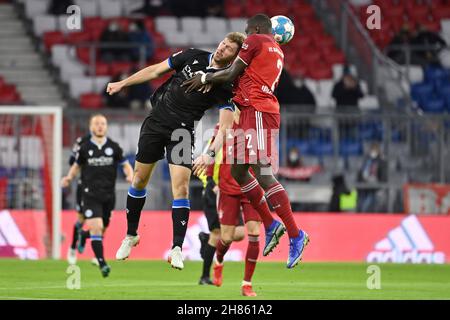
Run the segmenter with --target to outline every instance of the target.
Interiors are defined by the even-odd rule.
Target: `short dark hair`
[[[262,29],[267,30],[271,30],[272,26],[270,18],[267,15],[263,14],[257,14],[250,18],[249,18],[247,22],[249,26],[254,27],[259,27]]]

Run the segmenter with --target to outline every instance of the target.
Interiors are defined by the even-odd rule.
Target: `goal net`
[[[58,107],[50,107],[0,106],[0,257],[18,257],[24,259],[38,259],[52,257],[56,259],[60,257],[60,243],[61,209],[62,197],[59,182],[61,175],[62,139],[62,109]]]

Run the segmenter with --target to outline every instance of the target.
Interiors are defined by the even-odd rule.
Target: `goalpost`
[[[48,234],[47,251],[53,259],[60,259],[61,231],[61,217],[62,195],[60,184],[62,161],[62,107],[52,106],[0,106],[0,170],[0,180],[3,175],[4,185],[2,191],[0,187],[0,211],[4,209],[44,209]]]

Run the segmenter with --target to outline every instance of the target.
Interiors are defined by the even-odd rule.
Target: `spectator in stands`
[[[367,188],[358,188],[358,197],[357,212],[376,212],[378,207],[376,199],[378,191],[382,190],[375,185],[378,184],[387,182],[387,163],[382,156],[380,146],[378,143],[373,143],[370,148],[369,152],[366,156],[360,169],[358,175],[358,182],[366,184]]]
[[[332,180],[333,190],[328,209],[329,212],[339,212],[343,211],[341,207],[341,196],[344,195],[349,195],[350,191],[347,185],[344,177],[341,173],[340,175],[333,176]]]
[[[47,12],[52,15],[63,15],[67,14],[67,8],[72,5],[74,5],[74,1],[72,0],[51,0],[49,4]]]
[[[140,84],[128,87],[128,93],[129,107],[134,110],[139,109],[144,109],[147,101],[150,97],[153,91],[153,88],[147,83],[142,83]],[[133,74],[139,70],[132,70],[131,74]]]
[[[276,95],[280,104],[295,104],[295,110],[301,112],[310,113],[314,113],[316,108],[316,102],[314,96],[310,90],[306,86],[302,78],[299,79],[299,87],[295,85],[293,80],[290,74],[285,70],[283,70],[280,77],[279,84],[278,89],[277,87]]]
[[[281,179],[291,181],[309,181],[314,174],[322,170],[321,166],[317,165],[313,165],[307,166],[303,165],[301,160],[300,153],[299,149],[295,146],[294,146],[289,149],[288,153],[287,164],[285,167],[279,167],[278,174]]]
[[[343,113],[348,113],[359,112],[358,104],[358,100],[363,97],[363,94],[361,88],[357,79],[351,74],[349,66],[345,66],[341,80],[336,83],[333,88],[332,92],[332,96],[335,100],[337,106],[336,111]]]
[[[129,32],[128,36],[131,43],[137,43],[135,44],[145,45],[144,56],[145,62],[152,58],[154,51],[154,45],[153,40],[149,33],[146,30],[141,20],[136,22],[132,22],[129,27]],[[139,61],[141,57],[141,53],[142,47],[137,47],[135,48],[131,48],[130,53],[132,61]]]
[[[114,45],[120,43],[124,44],[128,44],[130,40],[127,33],[123,30],[120,24],[116,21],[111,21],[106,30],[101,34],[100,41],[101,43]],[[105,62],[120,61],[129,61],[129,48],[119,47],[105,47],[100,49],[100,55],[101,59]]]
[[[205,1],[206,7],[206,15],[208,16],[219,17],[223,17],[224,15],[224,0],[207,0]]]
[[[417,32],[415,36],[412,40],[412,45],[417,46],[421,46],[425,48],[420,48],[414,49],[416,57],[423,61],[420,65],[424,66],[429,64],[440,65],[438,55],[441,50],[447,46],[446,42],[436,33],[431,31],[424,25],[419,24],[417,28]]]
[[[165,11],[168,1],[166,0],[144,0],[144,4],[143,7],[133,11],[132,13],[135,14],[142,14],[146,16],[150,16],[154,17],[158,16]]]
[[[400,30],[394,37],[391,41],[387,48],[387,56],[396,62],[400,64],[406,64],[409,60],[409,64],[420,64],[423,62],[420,58],[415,51],[410,51],[412,43],[413,36],[411,32],[409,24],[404,24]]]
[[[354,113],[359,113],[358,100],[363,97],[363,93],[357,79],[351,74],[349,66],[344,66],[343,75],[340,81],[335,84],[332,91],[332,96],[336,102],[336,112],[345,114]],[[339,130],[341,138],[353,140],[357,138],[357,123],[354,123],[354,120],[343,119],[338,121]]]
[[[129,89],[130,88],[125,88],[118,93],[114,95],[109,95],[106,91],[106,86],[104,91],[103,89],[103,94],[106,100],[106,106],[110,108],[127,108],[130,106]],[[111,80],[112,82],[116,82],[125,79],[128,75],[124,73],[114,76]]]

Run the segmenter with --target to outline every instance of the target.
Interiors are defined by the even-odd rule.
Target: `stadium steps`
[[[14,84],[20,93],[24,103],[35,105],[66,105],[56,85],[53,81],[48,71],[46,70],[42,59],[36,51],[32,43],[31,39],[27,34],[23,23],[18,16],[14,9],[13,5],[8,4],[0,5],[0,73],[8,83]]]

